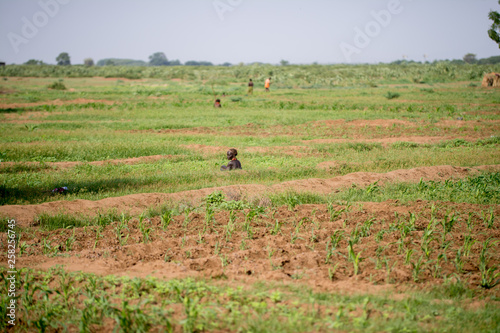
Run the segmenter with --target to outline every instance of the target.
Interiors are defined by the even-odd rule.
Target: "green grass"
[[[500,204],[500,173],[484,173],[477,176],[470,176],[464,179],[457,180],[437,181],[421,181],[417,184],[403,183],[391,183],[385,186],[381,186],[374,184],[365,188],[352,187],[335,195],[335,200],[340,200],[352,202],[357,201],[370,201],[379,202],[392,199],[396,199],[402,202],[407,202],[419,200],[458,202],[464,202],[474,204]]]
[[[473,309],[467,305],[483,297],[481,290],[471,290],[458,284],[448,284],[441,290],[416,290],[406,297],[396,297],[392,294],[378,295],[361,294],[345,295],[337,293],[319,293],[299,284],[258,283],[245,288],[228,286],[213,281],[200,279],[173,279],[166,281],[154,278],[134,278],[109,275],[104,277],[81,272],[69,273],[59,266],[46,272],[27,269],[19,270],[16,282],[19,298],[17,313],[17,328],[32,330],[45,328],[51,330],[67,329],[88,331],[100,328],[103,323],[117,330],[126,332],[155,330],[188,332],[233,329],[237,327],[245,331],[259,332],[324,331],[333,330],[375,332],[382,331],[425,331],[429,330],[462,332],[496,330],[500,321],[500,313],[496,304],[486,304]],[[1,301],[3,309],[9,300],[6,293],[2,293]],[[0,268],[0,277],[5,283],[6,269]],[[0,324],[5,328],[6,320]]]
[[[35,219],[35,224],[41,227],[42,229],[51,231],[52,230],[71,228],[78,228],[86,226],[105,226],[111,224],[111,223],[120,219],[120,215],[115,210],[111,210],[104,213],[98,212],[96,216],[93,217],[79,216],[63,213],[58,213],[53,215],[45,213],[39,214]]]

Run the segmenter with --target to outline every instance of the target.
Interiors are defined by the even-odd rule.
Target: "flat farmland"
[[[0,81],[0,154],[1,280],[7,284],[9,221],[15,220],[16,259],[19,327],[28,331],[219,331],[308,331],[497,331],[500,326],[500,221],[500,90],[480,87],[480,78],[470,79],[480,68],[456,69],[453,77],[430,65],[413,68],[358,65],[344,68],[314,66],[205,68],[183,68],[157,73],[144,72],[124,73],[82,75],[76,68],[61,76],[33,75],[29,66],[7,69]],[[236,148],[243,170],[221,172],[228,148]],[[269,93],[264,92],[263,79],[271,74],[274,80]],[[252,95],[247,95],[247,78],[253,78],[256,85]],[[213,108],[215,98],[221,98],[222,108]]]

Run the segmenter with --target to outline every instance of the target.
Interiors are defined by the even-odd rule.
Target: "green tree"
[[[57,65],[71,65],[70,58],[69,54],[65,52],[63,52],[59,54],[56,59],[57,63]]]
[[[467,53],[463,58],[463,60],[465,63],[472,64],[477,63],[476,55],[471,53]]]
[[[88,67],[94,66],[94,62],[92,58],[87,58],[85,59],[84,60],[84,65]]]
[[[488,34],[490,38],[498,44],[498,45],[500,49],[500,13],[499,13],[495,11],[490,11],[489,14],[489,19],[493,21],[493,22],[490,29],[488,30]],[[500,0],[499,1],[499,6],[500,4]]]
[[[169,62],[166,56],[163,52],[157,52],[150,56],[149,57],[149,65],[152,66],[168,66],[169,64]]]
[[[29,60],[23,64],[27,65],[43,65],[44,63],[43,61],[34,59],[31,59]]]
[[[285,60],[281,60],[280,63],[281,66],[288,66],[289,65],[289,61]]]
[[[182,64],[180,60],[171,60],[170,62],[169,60],[169,65],[172,66],[181,66]]]

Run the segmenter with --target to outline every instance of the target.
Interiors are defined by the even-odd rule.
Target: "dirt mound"
[[[394,125],[414,126],[418,125],[414,122],[396,119],[385,119],[367,120],[363,120],[359,119],[350,121],[341,119],[339,120],[328,120],[314,121],[310,123],[321,126],[349,126],[358,127],[371,126],[390,127]]]
[[[413,136],[411,137],[395,137],[375,139],[338,139],[323,139],[305,140],[301,142],[308,144],[321,144],[340,143],[344,143],[348,142],[355,143],[361,142],[362,143],[381,143],[384,147],[397,142],[408,142],[422,144],[432,144],[451,139],[446,137],[441,137],[433,136],[435,137],[417,136]]]
[[[359,172],[327,179],[304,179],[285,182],[269,186],[254,184],[236,185],[195,190],[172,193],[154,193],[136,194],[112,198],[108,198],[96,201],[82,200],[49,202],[36,205],[9,205],[0,207],[0,216],[14,218],[22,225],[29,225],[37,215],[44,213],[55,214],[61,212],[73,214],[95,214],[99,211],[104,212],[113,209],[134,214],[139,214],[149,207],[168,202],[181,202],[197,204],[202,198],[215,191],[224,191],[228,197],[236,195],[248,199],[253,199],[261,197],[273,192],[292,191],[327,194],[352,185],[365,186],[377,181],[381,184],[389,182],[403,181],[408,182],[416,182],[422,179],[426,181],[431,180],[444,180],[452,178],[462,178],[485,169],[500,170],[500,165],[494,165],[470,168],[445,166],[422,167],[411,169],[397,170],[386,173]]]
[[[39,102],[27,103],[0,103],[0,109],[7,109],[24,108],[35,107],[43,105],[56,105],[58,106],[70,104],[79,104],[98,103],[102,103],[108,105],[118,104],[119,103],[115,101],[103,100],[99,100],[79,98],[73,100],[63,101],[59,99],[54,100],[50,101]]]
[[[43,162],[43,164],[60,169],[76,167],[75,166],[79,165],[86,164],[97,166],[107,165],[110,164],[114,165],[121,164],[131,164],[129,165],[144,163],[150,163],[155,162],[159,160],[171,158],[175,155],[153,155],[151,156],[145,156],[132,158],[122,159],[115,159],[99,161],[85,162],[76,162],[72,161],[66,162]],[[35,166],[40,164],[40,162],[3,162],[0,164],[0,168],[13,166],[18,164],[31,165]]]

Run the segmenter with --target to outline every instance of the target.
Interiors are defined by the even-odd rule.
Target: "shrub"
[[[389,91],[390,92],[387,92],[384,96],[388,99],[392,99],[400,97],[400,94],[398,93],[393,93]]]
[[[49,89],[60,90],[65,90],[67,89],[65,85],[63,84],[62,80],[60,80],[53,83],[48,86]]]

